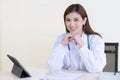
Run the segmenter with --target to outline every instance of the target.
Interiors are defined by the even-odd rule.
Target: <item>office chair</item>
[[[107,63],[104,69],[103,68],[104,73],[105,71],[110,72],[114,72],[114,74],[115,76],[118,71],[118,47],[119,43],[107,42],[105,42],[105,51],[106,55]]]

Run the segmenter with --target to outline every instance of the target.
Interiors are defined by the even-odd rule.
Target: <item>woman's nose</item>
[[[70,23],[71,26],[74,26],[75,24],[72,20]]]

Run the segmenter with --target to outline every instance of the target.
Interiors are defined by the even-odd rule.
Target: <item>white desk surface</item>
[[[45,76],[49,73],[50,73],[50,71],[46,69],[27,69],[27,70],[31,75],[33,77],[23,78],[19,78],[13,74],[12,75],[11,71],[4,72],[0,72],[0,80],[39,80]],[[74,73],[78,73],[83,74],[81,76],[74,80],[102,80],[104,79],[100,78],[100,74],[99,73],[95,74],[81,71],[69,71]],[[104,75],[104,73],[102,73],[102,78]],[[52,80],[50,79],[49,79],[47,80]],[[60,79],[59,79],[57,80],[62,80]]]

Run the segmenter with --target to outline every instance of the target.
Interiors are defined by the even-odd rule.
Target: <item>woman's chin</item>
[[[74,35],[78,34],[78,32],[69,32]]]

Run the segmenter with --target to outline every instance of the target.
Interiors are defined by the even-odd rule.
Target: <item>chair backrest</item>
[[[108,72],[115,72],[115,74],[118,70],[118,47],[119,43],[107,42],[105,42],[105,51],[107,60],[107,64],[104,69],[103,71]]]

